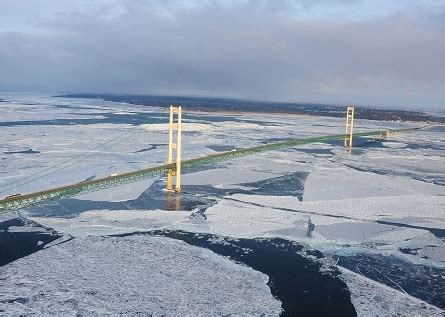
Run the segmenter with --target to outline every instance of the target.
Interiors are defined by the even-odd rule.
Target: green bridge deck
[[[175,164],[167,165],[158,166],[112,176],[55,188],[0,200],[0,213],[5,213],[14,210],[37,204],[43,201],[67,198],[80,194],[97,191],[112,187],[126,184],[166,174],[169,168],[175,169]],[[334,135],[329,135],[284,141],[226,152],[208,155],[204,157],[191,159],[187,160],[183,160],[181,166],[184,172],[188,169],[245,156],[302,145],[314,143],[319,143],[334,140],[343,139],[347,136],[344,134],[338,134]],[[396,132],[400,132],[418,129],[418,128],[413,129],[375,131],[352,134],[355,137],[381,136],[385,131]]]

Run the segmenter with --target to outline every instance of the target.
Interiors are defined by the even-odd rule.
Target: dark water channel
[[[269,276],[268,284],[274,297],[282,301],[283,316],[356,316],[355,309],[350,300],[350,294],[346,284],[339,278],[340,272],[336,267],[322,262],[323,256],[320,252],[306,249],[301,245],[287,240],[277,238],[269,239],[264,238],[252,239],[237,239],[212,235],[179,231],[157,230],[148,233],[135,233],[143,235],[147,234],[171,238],[183,241],[191,245],[208,249],[216,253],[229,258],[236,262],[242,263]],[[119,235],[127,236],[132,234]]]
[[[21,218],[15,218],[0,222],[0,267],[13,261],[26,256],[43,249],[47,244],[62,237],[62,236],[52,229],[46,228],[34,222]]]
[[[440,268],[411,263],[402,260],[393,256],[359,254],[354,256],[342,256],[338,257],[338,264],[371,279],[407,293],[426,302],[441,308],[445,310],[445,299],[443,291],[445,290],[445,270]]]
[[[171,210],[184,210],[188,211],[198,208],[208,207],[214,204],[218,197],[236,194],[270,195],[287,196],[295,196],[302,200],[304,189],[304,183],[309,173],[305,172],[295,172],[286,174],[255,182],[243,183],[240,188],[221,189],[206,185],[183,185],[180,196],[165,191],[165,179],[161,179],[157,180],[152,184],[137,198],[121,202],[86,200],[71,198],[30,207],[26,209],[27,213],[35,216],[69,218],[74,217],[84,212],[94,210],[154,210],[158,209]]]

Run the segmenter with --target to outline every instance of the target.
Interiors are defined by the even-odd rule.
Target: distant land
[[[192,111],[219,112],[247,112],[270,113],[279,113],[309,115],[337,117],[343,117],[345,114],[345,106],[321,104],[255,101],[224,98],[192,97],[174,96],[127,95],[91,94],[65,94],[54,97],[75,98],[99,98],[106,101],[121,102],[138,105],[161,107],[168,107],[173,104],[182,106]],[[356,106],[355,118],[364,119],[386,121],[405,121],[439,123],[445,123],[445,118],[418,111],[390,109],[383,109],[361,106]]]

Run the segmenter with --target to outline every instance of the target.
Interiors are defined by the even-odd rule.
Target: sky
[[[423,109],[445,109],[445,0],[180,0],[0,0],[0,92],[87,93],[182,95],[241,98],[258,100],[408,107]]]

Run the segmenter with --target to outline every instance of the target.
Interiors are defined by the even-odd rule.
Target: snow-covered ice
[[[343,280],[348,284],[351,294],[351,298],[356,310],[358,316],[433,316],[443,316],[443,310],[419,300],[407,294],[383,285],[344,268],[341,268]]]
[[[245,266],[237,264],[208,250],[191,246],[183,242],[167,238],[144,236],[131,236],[129,237],[90,237],[78,238],[65,243],[31,255],[0,268],[0,313],[15,314],[46,314],[50,312],[57,315],[145,314],[162,315],[198,315],[203,313],[215,315],[278,315],[281,310],[281,303],[272,296],[267,285],[268,277]]]
[[[9,280],[11,272],[22,268],[31,272],[30,263],[37,263],[39,259],[58,273],[61,280],[65,278],[60,266],[50,263],[50,255],[54,256],[75,274],[75,263],[69,264],[70,252],[89,253],[88,248],[123,244],[109,255],[124,263],[121,252],[129,245],[150,249],[153,245],[136,238],[104,238],[100,236],[159,229],[180,230],[236,237],[279,237],[299,242],[321,251],[327,256],[344,256],[365,253],[395,256],[411,263],[443,269],[445,265],[445,247],[443,236],[445,229],[445,133],[436,126],[393,136],[388,139],[358,145],[350,154],[342,148],[341,143],[311,144],[281,151],[274,151],[221,163],[203,170],[183,175],[183,199],[201,195],[210,202],[204,209],[201,204],[192,210],[168,211],[151,207],[110,210],[101,208],[74,213],[70,217],[36,214],[23,209],[21,215],[58,231],[76,237],[73,241],[44,250],[10,264],[4,276]],[[165,109],[146,107],[99,100],[52,98],[41,96],[9,96],[8,101],[0,104],[4,114],[0,120],[0,197],[20,192],[24,193],[166,163],[167,115]],[[185,159],[207,155],[224,148],[239,148],[286,139],[344,133],[343,118],[266,114],[218,114],[219,120],[212,120],[213,115],[195,113],[184,119],[183,154]],[[359,314],[439,314],[441,310],[352,272],[344,271],[345,280],[351,292],[352,300]],[[138,198],[154,183],[153,179],[75,197],[84,201],[127,202]],[[271,313],[279,312],[279,303],[271,297],[260,272],[248,271],[236,274],[252,274],[252,286],[258,293],[233,295],[266,297],[264,307],[254,300],[249,311],[241,311],[225,306],[216,312],[226,313],[261,312],[260,307]],[[47,285],[49,294],[60,296],[60,300],[52,301],[54,308],[66,312],[92,298],[74,290],[63,292],[52,278]],[[58,172],[16,187],[6,185],[86,152],[91,156]],[[356,120],[356,131],[421,127],[420,123],[387,122]],[[28,309],[30,304],[44,312],[50,303],[30,293],[13,303],[5,303],[10,307]],[[160,245],[182,250],[166,261],[181,261],[182,254],[205,252],[162,238],[156,238]],[[138,132],[135,136],[106,148],[93,149],[99,145],[133,129]],[[154,312],[183,313],[192,309],[192,304],[175,302],[172,312],[153,305]],[[98,305],[106,311],[128,311],[123,303],[113,302],[108,306],[99,301]],[[27,277],[33,288],[46,278],[43,265],[41,271]],[[104,251],[98,251],[105,261],[103,271],[117,269]],[[294,183],[276,179],[280,177],[297,177],[298,172],[306,175]],[[309,218],[315,226],[310,238],[306,235]],[[102,299],[117,296],[117,292],[104,290]],[[128,274],[143,270],[139,263],[134,263]],[[222,266],[231,261],[208,255]],[[212,292],[207,284],[208,300],[222,294]],[[78,264],[84,267],[89,265],[81,257]],[[220,270],[220,266],[213,264],[208,270]],[[30,230],[11,227],[13,231]],[[193,256],[187,256],[191,262],[197,259]],[[75,275],[79,284],[83,277]],[[129,285],[129,292],[138,292]],[[124,277],[117,274],[113,281]]]

